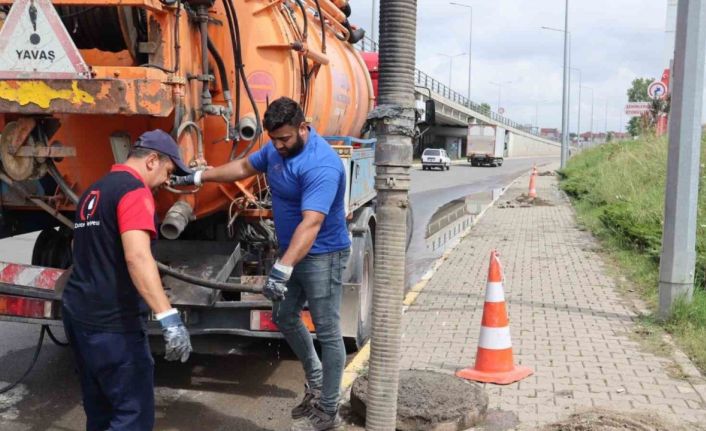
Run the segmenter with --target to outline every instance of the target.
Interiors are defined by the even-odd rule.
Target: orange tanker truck
[[[348,0],[0,0],[0,238],[39,230],[30,265],[0,262],[0,319],[42,325],[60,325],[60,290],[70,264],[73,217],[78,196],[116,163],[123,161],[132,142],[143,132],[157,127],[172,133],[190,167],[216,166],[247,155],[267,143],[259,120],[269,101],[284,95],[301,102],[308,120],[335,147],[348,173],[347,208],[353,247],[344,282],[343,331],[350,347],[360,347],[369,334],[375,223],[374,198],[374,141],[361,135],[375,99],[367,66],[353,45],[362,35],[347,22]],[[160,237],[155,250],[168,294],[189,328],[197,353],[226,353],[235,350],[242,337],[280,337],[270,312],[270,303],[258,293],[276,253],[276,239],[271,218],[271,201],[265,176],[257,176],[227,185],[208,184],[198,188],[164,188],[157,195]],[[312,327],[309,316],[302,317]]]

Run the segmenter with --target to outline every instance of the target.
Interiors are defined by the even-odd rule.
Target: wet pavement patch
[[[699,429],[675,425],[651,414],[628,414],[604,410],[593,410],[571,415],[568,419],[536,429],[539,431],[625,431],[681,431],[694,430]]]
[[[535,206],[554,206],[554,203],[548,200],[544,199],[540,197],[530,197],[526,194],[523,193],[515,198],[514,200],[510,200],[502,202],[499,202],[496,206],[501,209],[512,208],[527,208]]]
[[[443,431],[464,430],[482,423],[485,419],[488,406],[488,396],[480,385],[463,380],[449,374],[417,370],[400,371],[396,429],[400,431],[443,430]],[[354,383],[351,390],[351,408],[360,417],[365,417],[366,409],[368,382],[367,376],[361,376]]]

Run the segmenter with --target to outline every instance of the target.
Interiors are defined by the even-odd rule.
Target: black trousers
[[[64,325],[67,337],[74,353],[81,382],[84,409],[87,417],[86,431],[145,431],[152,430],[154,425],[154,362],[150,352],[147,335],[143,331],[120,333],[96,331],[83,327],[72,319],[64,309]]]

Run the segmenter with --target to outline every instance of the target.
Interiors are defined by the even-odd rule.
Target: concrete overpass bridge
[[[415,150],[415,156],[419,155],[424,148],[445,148],[452,158],[464,158],[465,154],[468,125],[480,123],[497,126],[506,130],[506,157],[554,155],[559,156],[561,146],[560,142],[540,137],[537,130],[520,124],[491,110],[486,109],[420,70],[415,68],[415,95],[418,109],[425,110],[429,99],[434,101],[435,121],[425,129],[419,146]],[[357,45],[362,51],[377,52],[377,44],[366,38]]]

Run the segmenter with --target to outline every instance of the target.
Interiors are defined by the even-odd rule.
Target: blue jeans
[[[339,398],[341,380],[345,363],[345,348],[341,332],[340,317],[340,309],[342,293],[342,274],[350,253],[349,248],[341,251],[316,255],[308,255],[294,267],[291,279],[287,284],[288,291],[284,300],[273,304],[273,314],[275,322],[290,346],[302,363],[309,386],[321,390],[320,406],[323,410],[331,413],[337,410]],[[301,320],[301,310],[307,302],[316,331],[317,338],[321,346],[322,357],[320,361],[313,345],[313,338]]]
[[[154,426],[154,362],[150,352],[146,333],[142,331],[119,333],[97,331],[84,328],[74,321],[65,310],[63,317],[65,332],[75,356],[81,384],[83,399],[83,405],[87,418],[86,431],[151,431]]]

